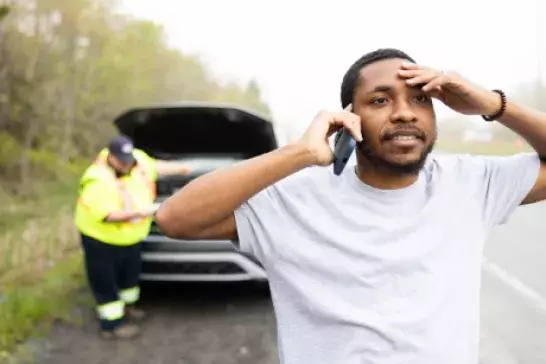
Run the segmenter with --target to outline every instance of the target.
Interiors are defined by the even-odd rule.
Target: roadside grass
[[[74,202],[76,198],[75,191],[70,191],[56,195],[52,195],[32,201],[26,201],[3,206],[0,210],[1,217],[0,222],[0,289],[8,282],[24,283],[26,279],[35,279],[36,274],[44,271],[65,254],[67,250],[76,249],[76,232],[73,221]]]
[[[85,277],[82,268],[82,259],[80,253],[71,253],[55,266],[34,282],[23,285],[17,285],[9,286],[3,293],[3,299],[0,303],[0,363],[7,362],[14,356],[21,355],[25,349],[23,344],[30,338],[37,338],[47,334],[52,324],[58,321],[63,321],[78,324],[77,320],[72,315],[73,309],[79,305],[90,304],[90,296],[80,294],[80,289],[83,285]]]
[[[0,363],[7,362],[13,353],[30,338],[39,337],[47,333],[52,323],[58,320],[69,320],[74,308],[81,304],[90,303],[88,296],[79,294],[79,289],[84,286],[85,278],[82,263],[82,257],[73,220],[74,203],[76,199],[75,182],[70,185],[57,185],[46,194],[32,199],[12,199],[6,204],[0,204],[0,213],[3,217],[0,221]]]

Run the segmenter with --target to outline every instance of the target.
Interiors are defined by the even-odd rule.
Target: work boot
[[[114,329],[110,331],[101,331],[101,335],[103,338],[108,340],[115,339],[129,340],[134,338],[140,334],[140,330],[137,325],[133,324],[124,323]]]
[[[143,321],[146,317],[146,313],[142,310],[135,307],[130,306],[126,306],[125,309],[125,316],[128,320],[136,322],[140,322]]]

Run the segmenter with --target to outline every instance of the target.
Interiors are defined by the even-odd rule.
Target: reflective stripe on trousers
[[[127,304],[133,304],[137,302],[139,300],[140,296],[140,288],[138,287],[133,287],[133,288],[121,290],[120,293],[120,299],[126,303]]]
[[[121,300],[112,302],[97,306],[97,311],[101,319],[109,321],[119,320],[119,319],[123,318],[124,314],[125,303]]]

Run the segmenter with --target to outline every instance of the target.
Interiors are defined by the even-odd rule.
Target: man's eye
[[[430,98],[426,95],[419,95],[415,97],[415,100],[420,103],[425,102],[427,102]]]
[[[383,104],[387,102],[388,101],[387,98],[383,97],[378,97],[371,100],[372,105],[373,104]]]

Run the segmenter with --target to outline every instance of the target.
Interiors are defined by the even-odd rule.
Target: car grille
[[[142,269],[143,273],[152,274],[239,274],[246,272],[236,264],[229,262],[150,262],[144,261],[142,264]]]
[[[169,197],[175,193],[189,183],[193,179],[193,175],[192,177],[188,177],[183,179],[179,179],[175,182],[172,182],[161,180],[156,183],[156,190],[157,196]]]

